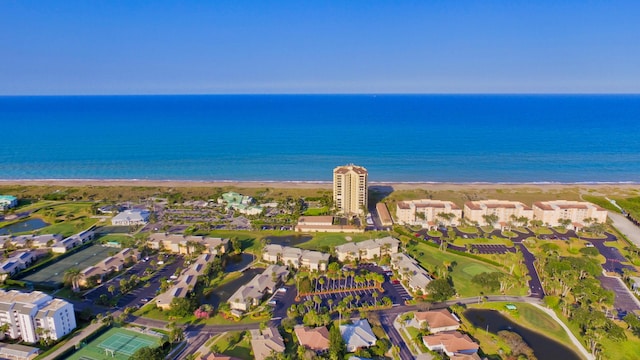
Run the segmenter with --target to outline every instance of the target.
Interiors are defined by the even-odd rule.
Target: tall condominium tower
[[[367,207],[368,201],[367,183],[368,171],[363,167],[351,164],[337,167],[333,171],[333,198],[334,204],[339,213],[346,214],[363,214],[363,209]]]

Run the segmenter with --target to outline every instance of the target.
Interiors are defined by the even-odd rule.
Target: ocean
[[[334,166],[352,163],[367,167],[371,182],[474,182],[513,183],[640,182],[640,95],[364,95],[205,95],[199,96],[75,96],[53,97],[0,97],[0,179],[127,179],[221,181],[331,181]]]

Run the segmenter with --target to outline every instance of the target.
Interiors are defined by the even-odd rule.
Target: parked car
[[[285,288],[280,288],[276,291],[278,292],[285,293],[287,292],[287,289]]]

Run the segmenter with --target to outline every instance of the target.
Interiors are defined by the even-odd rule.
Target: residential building
[[[450,331],[448,332],[443,332],[433,335],[423,336],[423,342],[429,350],[443,353],[450,357],[457,355],[470,355],[478,352],[479,345],[472,340],[468,335],[455,331]]]
[[[18,248],[23,248],[28,247],[39,248],[48,247],[54,243],[62,240],[62,235],[54,234],[49,234],[39,235],[29,234],[27,235],[6,235],[0,236],[0,248],[5,249],[8,245]]]
[[[535,202],[533,206],[534,218],[541,221],[548,226],[561,226],[564,221],[567,221],[572,229],[578,229],[589,224],[584,220],[589,219],[591,223],[605,223],[607,219],[607,210],[601,207],[588,202],[560,200],[544,201]]]
[[[93,266],[89,266],[81,271],[83,275],[79,283],[82,287],[87,285],[87,280],[93,277],[97,277],[98,284],[102,282],[105,275],[122,270],[128,261],[136,261],[140,259],[140,255],[138,251],[130,248],[126,248],[112,256],[109,256]]]
[[[76,323],[73,305],[66,301],[52,297],[39,291],[34,291],[29,293],[12,290],[8,291],[0,290],[0,325],[8,324],[8,330],[4,333],[12,339],[20,338],[26,343],[36,343],[40,338],[38,329],[42,329],[42,336],[56,340],[71,332],[76,327]]]
[[[380,202],[376,204],[376,210],[382,226],[387,227],[389,227],[393,225],[393,220],[391,215],[386,204],[381,202]]]
[[[377,339],[370,326],[370,325],[366,319],[361,319],[350,324],[340,325],[339,328],[343,339],[346,346],[347,352],[354,352],[361,348],[366,348],[376,344]]]
[[[4,211],[17,206],[18,204],[18,200],[15,196],[9,195],[0,195],[0,211]]]
[[[15,275],[19,272],[28,268],[31,264],[37,260],[38,254],[36,251],[30,250],[25,250],[27,251],[14,252],[11,257],[8,258],[0,263],[0,280],[4,281],[6,278],[11,277]]]
[[[111,219],[112,225],[122,226],[143,225],[148,224],[150,214],[149,210],[141,209],[132,209],[121,212]]]
[[[23,360],[31,360],[37,357],[40,350],[39,348],[33,347],[17,344],[8,344],[0,343],[0,359]]]
[[[420,200],[402,201],[397,203],[396,215],[398,223],[408,225],[418,225],[424,228],[433,229],[440,225],[447,226],[458,226],[462,215],[462,210],[454,203],[450,201],[446,201],[425,199]]]
[[[51,249],[55,253],[64,253],[69,250],[75,247],[79,246],[92,240],[95,236],[94,227],[71,236],[60,241],[52,245]]]
[[[253,306],[258,305],[267,294],[272,294],[281,283],[283,283],[289,274],[286,266],[270,265],[261,274],[257,275],[250,281],[246,284],[240,287],[229,299],[230,307],[232,310],[247,311]]]
[[[227,252],[229,245],[229,239],[219,238],[214,238],[203,236],[198,236],[178,234],[158,233],[152,233],[147,242],[150,248],[158,250],[163,250],[186,255],[193,254],[199,247],[203,251],[201,252],[216,255]]]
[[[359,215],[363,214],[368,204],[368,186],[367,184],[368,174],[367,170],[363,167],[350,164],[351,165],[339,166],[333,170],[333,199],[335,207],[339,213],[348,215],[355,214]]]
[[[221,197],[216,201],[220,204],[227,204],[224,206],[228,209],[232,209],[237,211],[243,214],[250,215],[260,215],[263,211],[263,206],[252,205],[255,200],[251,197],[247,196],[234,192],[222,193]]]
[[[298,223],[295,227],[295,231],[300,232],[364,232],[364,229],[351,225],[333,224],[334,216],[303,216],[298,219]]]
[[[286,348],[282,337],[276,327],[269,327],[262,330],[251,330],[251,343],[254,359],[259,360],[263,360],[275,353],[275,354],[284,352]]]
[[[468,222],[475,223],[481,226],[491,225],[497,229],[503,229],[507,227],[512,223],[514,224],[519,222],[519,219],[526,219],[527,222],[533,219],[533,212],[532,208],[518,201],[496,200],[483,200],[479,201],[469,201],[464,204],[464,217]],[[493,216],[494,214],[497,220],[491,224],[487,222],[487,216]]]
[[[386,254],[394,254],[398,252],[398,248],[400,241],[391,237],[387,237],[379,239],[368,240],[357,243],[348,243],[335,247],[336,255],[339,261],[358,260],[372,260],[377,259]]]
[[[297,325],[294,329],[297,338],[300,345],[304,347],[317,353],[321,353],[327,351],[330,345],[330,340],[329,333],[328,329],[324,326],[314,328],[310,328],[302,325]]]
[[[474,354],[457,354],[450,357],[449,356],[449,360],[484,360],[476,353],[472,353]]]
[[[427,286],[432,280],[432,278],[425,269],[420,266],[413,258],[403,253],[396,253],[391,255],[391,265],[393,269],[395,269],[401,279],[407,282],[408,287],[414,292],[419,292],[423,294],[427,294]]]
[[[155,298],[155,302],[158,307],[164,309],[170,309],[173,298],[184,298],[195,286],[200,275],[204,274],[207,264],[214,256],[210,254],[201,254],[196,260],[191,263],[189,267],[182,272],[176,281],[176,283],[168,290]]]
[[[414,313],[414,318],[418,328],[424,328],[426,323],[426,329],[430,331],[433,334],[449,331],[454,331],[460,328],[460,320],[453,314],[446,309],[438,309],[440,310],[423,311]]]
[[[265,245],[263,252],[263,260],[272,263],[280,263],[295,268],[304,267],[314,271],[326,271],[326,270],[330,255],[322,252],[301,249],[292,247],[288,247],[274,244]]]

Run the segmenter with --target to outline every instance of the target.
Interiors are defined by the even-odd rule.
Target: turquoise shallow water
[[[368,167],[371,181],[433,182],[640,182],[640,96],[617,96],[401,95],[270,95],[261,96],[239,95],[232,96],[10,97],[0,97],[0,179],[146,179],[278,181],[331,181],[332,168],[348,162]]]

